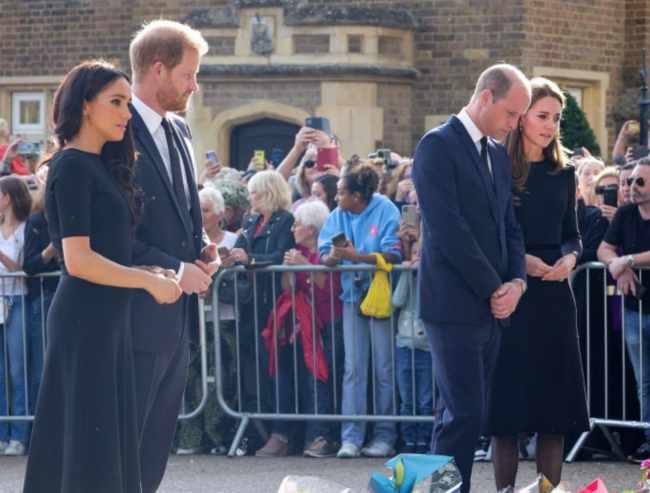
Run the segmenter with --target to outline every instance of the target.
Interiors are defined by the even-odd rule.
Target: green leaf
[[[398,491],[403,481],[404,477],[404,468],[402,460],[400,459],[397,463],[395,469],[395,491]]]

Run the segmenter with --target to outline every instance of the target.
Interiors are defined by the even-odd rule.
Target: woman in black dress
[[[52,117],[57,148],[50,160],[46,192],[46,206],[52,243],[61,254],[63,274],[48,315],[48,346],[29,453],[24,493],[139,493],[141,489],[138,458],[138,441],[129,313],[132,287],[145,289],[161,303],[172,303],[182,294],[178,284],[168,271],[131,268],[131,239],[141,208],[141,192],[133,180],[135,155],[128,104],[132,94],[126,75],[112,65],[101,61],[90,61],[77,66],[66,76],[54,97]]]
[[[532,100],[528,111],[521,117],[519,128],[508,135],[503,141],[512,162],[516,216],[522,228],[525,242],[528,289],[511,318],[511,325],[502,329],[500,351],[488,398],[485,435],[493,435],[492,446],[497,491],[515,484],[518,462],[517,433],[537,433],[536,462],[538,472],[543,473],[555,486],[560,482],[563,456],[563,437],[564,433],[585,431],[589,428],[582,369],[577,336],[575,303],[568,278],[582,250],[576,219],[574,168],[568,164],[559,136],[560,121],[565,99],[557,85],[545,78],[532,79]]]

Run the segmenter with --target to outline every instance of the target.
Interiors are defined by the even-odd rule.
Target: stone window
[[[364,37],[361,35],[348,35],[348,53],[363,53],[363,41]]]
[[[402,56],[401,43],[401,38],[397,37],[389,36],[379,36],[378,41],[378,55],[386,57],[399,58]]]
[[[16,92],[12,94],[12,132],[15,134],[45,134],[45,91],[37,92]]]
[[[231,56],[235,54],[235,37],[207,37],[206,40],[209,46],[209,56]]]
[[[318,34],[314,35],[293,35],[294,53],[299,54],[306,54],[329,53],[329,46],[330,38],[329,34]]]

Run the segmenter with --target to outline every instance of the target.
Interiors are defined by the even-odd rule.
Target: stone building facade
[[[194,130],[198,162],[205,151],[216,147],[221,161],[229,164],[235,129],[263,119],[301,126],[308,115],[327,116],[343,143],[343,155],[370,153],[378,148],[390,148],[404,155],[411,155],[421,135],[459,110],[470,98],[476,78],[484,68],[501,59],[518,66],[529,76],[546,76],[559,83],[579,99],[602,148],[608,157],[621,122],[638,116],[638,75],[642,47],[649,46],[650,0],[349,0],[27,0],[3,0],[0,12],[0,116],[9,120],[13,133],[27,133],[35,138],[46,138],[47,111],[53,90],[70,67],[91,56],[117,60],[127,68],[129,40],[143,21],[161,17],[183,21],[202,31],[210,46],[199,72],[200,92],[194,96],[186,116]]]

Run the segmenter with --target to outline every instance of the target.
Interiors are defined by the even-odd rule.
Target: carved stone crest
[[[268,23],[266,19],[261,17],[256,13],[254,18],[251,21],[251,51],[259,55],[265,55],[271,53],[274,48],[274,42],[272,28]]]

